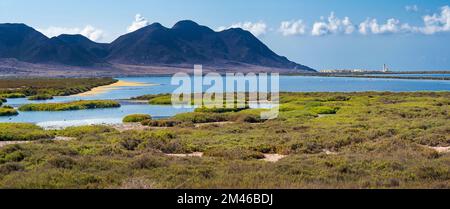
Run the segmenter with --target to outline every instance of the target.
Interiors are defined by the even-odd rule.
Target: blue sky
[[[384,62],[394,70],[431,70],[450,69],[450,0],[379,0],[375,1],[361,0],[228,0],[134,0],[127,1],[111,0],[88,1],[84,0],[42,0],[38,1],[20,0],[0,0],[0,22],[19,22],[28,24],[49,36],[65,33],[81,33],[92,39],[102,42],[109,42],[130,30],[157,21],[169,28],[179,20],[190,19],[217,30],[230,27],[243,27],[250,30],[278,54],[283,55],[294,61],[319,69],[350,68],[380,69]],[[139,20],[135,20],[137,14],[141,15]]]

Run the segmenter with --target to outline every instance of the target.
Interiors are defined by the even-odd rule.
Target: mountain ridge
[[[71,35],[64,34],[56,37],[49,38],[31,27],[24,24],[18,24],[12,23],[0,24],[0,58],[14,59],[35,64],[56,64],[81,67],[104,66],[117,64],[143,66],[172,66],[199,64],[214,66],[252,65],[257,66],[303,71],[315,71],[308,67],[291,61],[284,57],[277,54],[249,32],[239,28],[233,28],[217,32],[206,26],[202,26],[191,20],[183,20],[176,23],[172,28],[167,28],[157,22],[130,33],[122,35],[110,43],[97,43],[79,34]]]

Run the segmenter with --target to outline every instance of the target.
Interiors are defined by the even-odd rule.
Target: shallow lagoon
[[[287,76],[280,76],[280,91],[285,92],[351,92],[374,91],[389,91],[393,92],[412,91],[450,91],[450,81],[438,80],[417,80],[395,79],[361,78],[327,77]],[[85,110],[56,112],[20,112],[19,116],[7,117],[0,117],[0,122],[26,122],[35,123],[46,128],[59,128],[68,126],[94,124],[114,124],[121,123],[122,118],[129,114],[142,113],[149,114],[156,118],[169,117],[179,113],[193,111],[189,108],[185,109],[176,109],[170,106],[149,105],[145,103],[133,103],[126,101],[121,101],[121,108]],[[122,87],[106,92],[100,94],[88,96],[73,96],[55,97],[55,99],[47,101],[30,101],[25,98],[9,99],[6,104],[16,107],[28,103],[53,102],[65,102],[77,100],[87,100],[106,99],[121,100],[143,95],[148,94],[171,93],[178,87],[170,85],[171,77],[128,77],[117,79],[132,82],[138,82],[159,85],[144,86]]]

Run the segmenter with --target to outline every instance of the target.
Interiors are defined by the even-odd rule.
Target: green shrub
[[[197,108],[196,107],[195,112],[212,113],[219,113],[234,112],[238,112],[246,109],[248,108],[211,108],[203,107],[201,108]]]
[[[123,122],[127,123],[136,122],[141,122],[145,120],[150,120],[152,119],[150,115],[146,114],[131,114],[133,115],[128,115],[123,118]]]
[[[11,79],[2,79],[0,83],[0,97],[11,98],[15,98],[28,96],[39,95],[65,96],[69,95],[76,94],[88,91],[95,87],[111,84],[117,82],[117,79],[107,78],[27,78],[23,79],[13,78]]]
[[[318,107],[314,107],[310,109],[313,112],[317,114],[336,114],[339,109],[338,107],[319,106]]]
[[[135,97],[130,98],[133,100],[149,100],[159,97],[166,97],[171,95],[169,94],[148,94],[150,95],[146,95]]]
[[[178,114],[173,117],[175,120],[184,121],[182,122],[200,123],[219,122],[227,121],[229,120],[229,116],[227,114],[215,113],[191,112],[193,113],[184,113]]]
[[[170,94],[167,94],[163,95],[159,95],[149,100],[149,104],[156,105],[171,105],[172,103],[171,99],[171,95]]]
[[[23,105],[18,109],[21,111],[56,111],[77,110],[87,109],[108,108],[116,108],[121,106],[118,102],[110,100],[92,100],[90,101],[79,101],[64,103],[55,103],[33,104],[27,104]]]
[[[23,123],[0,123],[0,141],[24,141],[44,139],[49,139],[54,137],[54,133],[50,131],[46,131],[44,130],[40,127],[33,124]]]
[[[14,116],[19,114],[15,109],[11,109],[10,107],[0,107],[0,116]]]
[[[132,161],[131,166],[134,169],[149,169],[163,167],[167,166],[167,162],[165,158],[159,156],[155,156],[150,154],[145,154],[143,155],[138,157]]]
[[[18,162],[22,161],[25,157],[25,154],[20,150],[16,150],[16,151],[9,153],[4,156],[4,160],[7,162]]]
[[[58,134],[63,136],[74,137],[78,137],[86,135],[97,135],[103,133],[109,133],[118,132],[113,128],[108,126],[98,125],[91,125],[87,126],[68,127],[62,130],[58,131]]]
[[[25,98],[26,96],[25,94],[21,93],[9,93],[5,94],[1,94],[0,97],[3,98]]]
[[[48,163],[52,166],[56,168],[68,169],[72,169],[76,164],[76,161],[70,157],[66,156],[64,156],[58,155],[60,156],[55,156],[48,160]]]
[[[141,121],[141,124],[145,126],[160,127],[173,127],[178,125],[182,123],[181,121],[170,119],[161,119],[159,120],[147,120]]]
[[[131,151],[137,149],[139,145],[143,142],[143,140],[135,138],[133,138],[129,136],[125,136],[120,139],[119,145],[120,143],[121,147],[126,149],[127,150]]]
[[[145,149],[160,150],[164,153],[188,153],[192,150],[184,143],[177,139],[175,134],[173,132],[165,130],[157,130],[159,131],[145,132],[140,133],[136,136],[132,136],[135,138],[140,139],[143,141],[138,147]]]
[[[40,94],[38,95],[30,96],[29,95],[28,100],[48,100],[53,99],[53,96],[52,95],[44,94]]]
[[[15,162],[9,162],[2,165],[0,165],[0,175],[7,175],[13,172],[19,171],[23,171],[24,170],[24,166],[22,164]]]

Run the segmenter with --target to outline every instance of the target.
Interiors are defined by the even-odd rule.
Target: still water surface
[[[183,109],[176,109],[170,106],[149,105],[144,103],[134,103],[124,100],[133,97],[149,94],[171,93],[178,87],[170,85],[171,77],[127,77],[117,79],[132,82],[138,82],[158,85],[144,86],[120,87],[100,94],[88,96],[73,96],[55,97],[55,99],[47,101],[30,101],[25,98],[12,99],[8,99],[7,105],[11,105],[17,107],[23,104],[31,103],[50,102],[66,102],[80,100],[89,100],[106,99],[119,100],[122,106],[119,108],[53,112],[19,112],[19,116],[7,117],[0,117],[0,122],[24,122],[35,123],[46,128],[59,128],[68,126],[94,124],[114,124],[121,123],[122,118],[126,115],[140,113],[149,114],[156,118],[169,117],[179,113],[192,111],[194,109],[189,108]],[[284,76],[280,76],[280,92],[352,92],[375,91],[407,92],[416,91],[450,91],[450,81],[438,80],[417,80],[395,79],[356,78],[328,77],[285,76]]]

